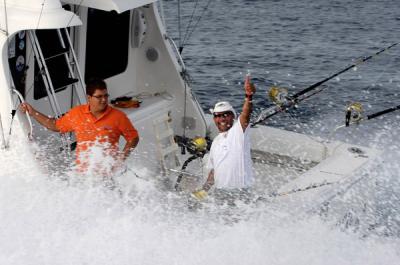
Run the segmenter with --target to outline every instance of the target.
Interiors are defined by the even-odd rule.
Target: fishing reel
[[[200,156],[198,157],[203,157],[206,152],[207,152],[207,148],[208,144],[206,139],[202,137],[196,137],[188,141],[186,147],[190,154]]]
[[[345,126],[347,127],[351,124],[349,123],[356,123],[362,120],[362,116],[363,110],[362,104],[358,102],[356,102],[349,105],[346,110]]]
[[[209,149],[209,145],[208,140],[202,137],[196,137],[192,139],[176,135],[175,138],[176,143],[183,149],[188,151],[188,152],[194,156],[199,157],[203,157]]]
[[[286,104],[288,100],[288,89],[279,87],[273,86],[269,89],[268,96],[276,105],[281,106]]]
[[[175,185],[175,188],[178,192],[180,189],[180,183],[182,180],[184,173],[185,170],[189,163],[199,158],[203,158],[206,153],[208,149],[208,143],[206,139],[202,137],[196,137],[192,139],[187,138],[178,136],[176,136],[176,140],[178,144],[179,145],[183,147],[181,148],[186,148],[190,154],[192,154],[183,164],[180,173],[177,178]]]

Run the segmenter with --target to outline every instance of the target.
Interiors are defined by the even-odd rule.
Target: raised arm
[[[250,115],[252,111],[252,96],[255,92],[256,90],[254,84],[251,83],[250,76],[248,75],[247,74],[244,86],[245,92],[245,100],[243,105],[242,112],[240,115],[240,121],[243,131],[245,131],[249,124],[250,120]]]
[[[35,118],[39,123],[48,129],[55,132],[59,132],[59,130],[56,126],[56,119],[51,117],[49,117],[39,112],[33,108],[30,104],[26,103],[22,103],[20,106],[20,110],[25,113],[26,112],[31,116]]]

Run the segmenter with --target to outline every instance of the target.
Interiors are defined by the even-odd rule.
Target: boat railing
[[[182,68],[182,71],[185,72],[186,68],[185,64],[182,57],[176,44],[172,38],[167,35],[165,35],[165,38],[171,43],[174,48],[175,53],[177,57],[178,61]]]
[[[28,139],[31,140],[32,140],[33,136],[33,126],[31,118],[28,112],[26,112],[25,115],[26,115],[29,126],[29,130]],[[21,93],[16,89],[14,87],[11,91],[16,94],[21,102],[21,103],[25,103],[25,100]],[[5,144],[8,145],[8,143]]]

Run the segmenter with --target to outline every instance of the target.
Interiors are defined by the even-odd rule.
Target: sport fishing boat
[[[113,106],[125,112],[139,131],[140,142],[127,166],[138,173],[139,167],[146,169],[147,178],[161,176],[169,181],[172,191],[178,184],[181,190],[193,191],[202,184],[207,173],[203,168],[206,150],[204,139],[212,140],[218,133],[211,116],[203,111],[185,77],[185,65],[176,46],[166,31],[162,15],[162,3],[154,0],[6,0],[0,2],[0,42],[2,53],[0,68],[0,128],[2,153],[14,148],[21,148],[21,152],[29,152],[40,168],[47,170],[60,165],[73,153],[74,136],[58,134],[45,129],[27,115],[17,110],[20,102],[27,102],[46,115],[59,117],[75,106],[86,103],[85,81],[92,77],[105,79]],[[361,168],[380,153],[376,150],[335,141],[328,141],[314,137],[258,124],[251,127],[252,153],[257,181],[269,189],[260,191],[277,200],[312,202],[327,200],[337,192],[337,188],[355,181]],[[26,148],[14,144],[16,140],[26,141]]]

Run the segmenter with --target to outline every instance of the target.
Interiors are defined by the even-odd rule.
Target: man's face
[[[102,112],[106,110],[108,103],[108,99],[109,95],[107,89],[96,89],[92,96],[88,95],[88,101],[90,108],[91,111],[94,112]]]
[[[228,112],[221,112],[215,113],[213,114],[214,118],[214,121],[217,127],[220,132],[225,132],[229,130],[232,126],[234,122],[234,116],[232,112],[230,111],[226,111]]]

